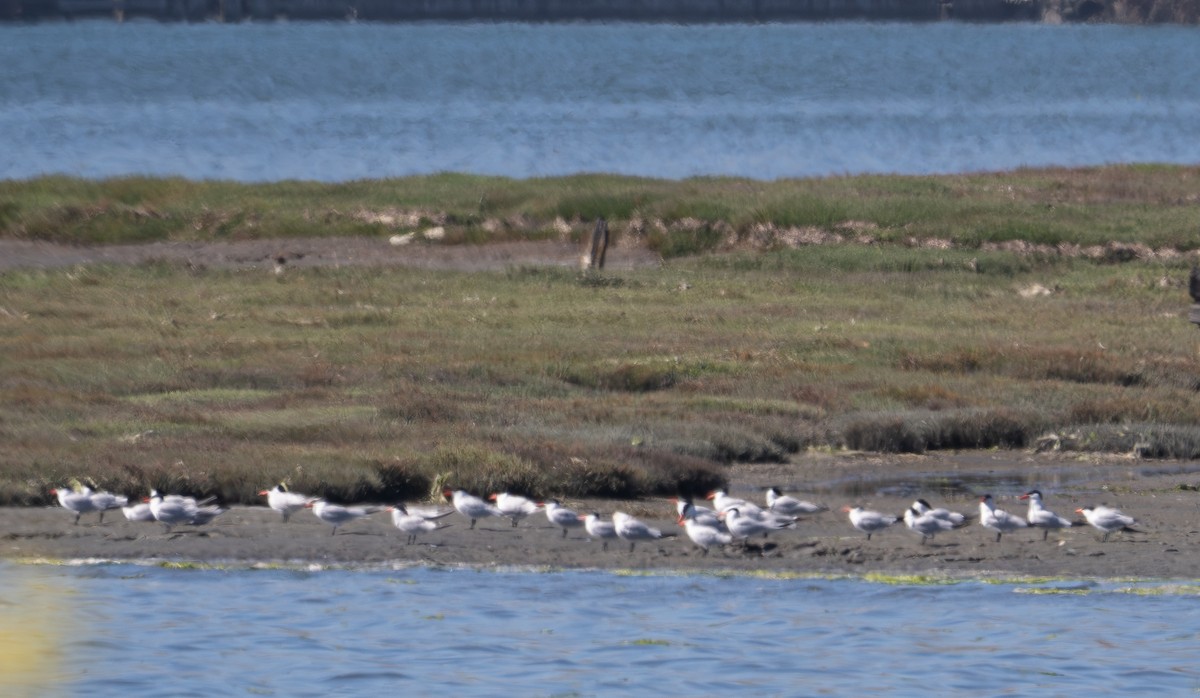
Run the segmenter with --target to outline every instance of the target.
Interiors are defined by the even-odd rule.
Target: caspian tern
[[[505,515],[499,509],[480,498],[470,494],[463,490],[451,490],[447,488],[443,492],[443,496],[452,503],[453,507],[462,515],[470,519],[471,523],[469,528],[474,530],[477,519],[493,516],[500,517]]]
[[[634,517],[618,510],[611,515],[617,536],[623,540],[630,542],[630,553],[634,550],[637,541],[643,541],[658,540],[664,538],[675,537],[671,534],[664,534],[661,530],[652,527]]]
[[[99,523],[103,523],[103,519],[105,511],[125,507],[128,503],[127,497],[106,492],[93,492],[87,487],[83,487],[81,492],[89,496],[96,511],[99,511]]]
[[[1073,522],[1045,508],[1042,503],[1042,493],[1037,490],[1031,490],[1019,498],[1028,501],[1027,523],[1032,527],[1042,528],[1044,533],[1043,540],[1047,539],[1050,530],[1057,530],[1074,526]]]
[[[523,496],[511,494],[507,492],[490,494],[489,499],[495,502],[502,515],[510,519],[513,527],[517,526],[519,521],[536,512],[539,507],[537,503]]]
[[[259,491],[259,496],[266,496],[268,505],[272,509],[280,512],[284,523],[288,522],[291,514],[304,509],[311,498],[305,495],[289,491],[284,483],[280,483],[270,490]]]
[[[139,522],[154,521],[155,519],[148,503],[136,503],[136,505],[121,507],[126,520],[133,522]]]
[[[601,519],[598,513],[593,513],[580,517],[584,523],[586,531],[590,538],[602,540],[602,550],[607,551],[608,541],[617,538],[616,528],[612,521]]]
[[[227,510],[217,506],[203,506],[193,498],[176,495],[164,496],[152,489],[148,501],[151,512],[155,520],[164,525],[168,534],[175,525],[204,525]]]
[[[931,512],[922,513],[915,507],[910,507],[904,513],[904,522],[909,529],[922,536],[920,544],[924,545],[927,539],[932,539],[937,533],[952,530],[956,527],[950,520],[937,517]]]
[[[758,517],[744,515],[738,507],[731,507],[720,514],[733,540],[737,540],[745,543],[748,538],[760,534],[766,534],[772,531],[790,527],[791,523],[785,524],[777,521],[765,520]]]
[[[671,501],[675,504],[679,520],[684,521],[685,513],[690,511],[690,516],[700,525],[715,528],[719,531],[727,530],[724,522],[720,520],[716,511],[710,508],[696,505],[690,498],[671,498]]]
[[[64,508],[76,514],[74,524],[77,525],[83,513],[88,513],[98,510],[89,493],[78,492],[68,489],[62,488],[50,489],[50,493],[56,495],[59,503]]]
[[[737,508],[741,517],[757,521],[764,526],[763,531],[764,535],[775,529],[791,527],[798,521],[798,517],[775,512],[764,508],[745,500],[729,496],[722,490],[715,490],[706,497],[713,501],[717,514],[726,513],[733,508]],[[737,539],[736,533],[733,538]]]
[[[544,508],[546,516],[549,522],[554,525],[562,528],[562,537],[566,538],[568,534],[568,529],[582,526],[583,522],[577,512],[565,507],[557,499],[551,499],[544,503]]]
[[[316,498],[309,501],[305,506],[312,509],[314,513],[319,519],[332,526],[331,535],[335,535],[339,527],[350,522],[367,516],[378,511],[379,507],[372,506],[368,507],[348,507],[329,503],[321,498]]]
[[[407,534],[406,544],[410,545],[416,542],[418,534],[431,532],[448,526],[451,524],[436,524],[436,520],[449,515],[454,512],[437,512],[433,513],[425,512],[415,509],[410,513],[407,507],[402,503],[388,508],[392,513],[392,521],[396,528]]]
[[[705,498],[713,502],[713,508],[718,512],[722,512],[733,507],[739,507],[744,513],[759,508],[746,500],[730,496],[723,490],[718,489],[711,492]]]
[[[679,517],[679,523],[683,525],[688,536],[702,551],[702,556],[707,556],[710,547],[728,545],[734,540],[730,533],[724,532],[716,527],[700,522],[697,516],[697,509],[693,504],[686,502]]]
[[[898,517],[884,514],[876,511],[866,510],[859,506],[851,507],[846,505],[842,510],[848,514],[851,525],[867,534],[867,540],[870,540],[872,534],[883,530],[895,524],[899,519]]]
[[[992,495],[986,494],[980,498],[980,525],[997,532],[996,542],[1000,542],[1002,535],[1028,526],[1027,520],[1003,510],[995,508]]]
[[[798,516],[804,514],[810,514],[827,511],[828,507],[804,500],[800,500],[789,495],[785,495],[776,487],[770,487],[766,492],[766,502],[768,510],[778,514],[789,516]]]
[[[1076,513],[1082,514],[1086,519],[1088,523],[1104,533],[1102,542],[1106,542],[1110,533],[1119,531],[1135,533],[1143,532],[1131,527],[1137,522],[1133,518],[1126,515],[1116,509],[1101,505],[1096,507],[1084,507],[1076,509]]]
[[[917,499],[911,507],[917,514],[922,515],[928,514],[936,518],[948,521],[956,528],[966,525],[970,521],[970,516],[943,508],[934,508],[925,499]]]

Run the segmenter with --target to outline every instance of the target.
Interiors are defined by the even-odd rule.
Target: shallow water
[[[711,695],[721,693],[768,695],[836,695],[941,693],[1078,695],[1083,690],[1189,693],[1200,687],[1200,670],[1195,667],[1200,587],[1160,582],[1031,581],[934,583],[918,578],[837,579],[582,572],[487,571],[416,568],[389,570],[173,569],[135,564],[33,567],[0,563],[0,621],[18,605],[35,612],[55,633],[58,667],[8,690],[40,695],[360,695],[380,691],[408,695]],[[10,622],[0,626],[0,641],[25,631]]]
[[[1200,163],[1200,27],[1172,27],[853,23],[682,26],[666,24],[377,24],[319,23],[171,24],[99,21],[0,26],[0,179],[59,173],[94,177],[146,174],[257,181],[295,178],[331,181],[450,171],[525,177],[600,171],[669,178],[722,174],[763,178],[873,172],[930,173],[1121,162]]]

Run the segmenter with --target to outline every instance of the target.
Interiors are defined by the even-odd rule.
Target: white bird
[[[932,539],[937,533],[952,530],[956,527],[950,520],[937,517],[931,512],[922,513],[914,506],[906,510],[904,516],[904,522],[909,529],[922,536],[920,544],[924,545],[926,539]]]
[[[402,503],[388,508],[392,513],[392,520],[395,527],[408,535],[405,543],[410,545],[416,542],[418,534],[431,532],[449,526],[449,524],[436,524],[436,520],[449,515],[454,512],[428,512],[414,508],[412,512]]]
[[[288,522],[290,515],[306,507],[311,498],[305,495],[288,491],[285,484],[281,483],[270,490],[259,491],[259,496],[266,496],[268,505],[272,509],[280,512],[284,523]]]
[[[306,507],[311,508],[319,519],[332,526],[331,535],[335,535],[339,527],[345,524],[367,516],[378,511],[379,507],[372,506],[368,507],[348,507],[329,503],[321,498],[314,498],[307,503]]]
[[[790,516],[798,516],[802,514],[812,514],[828,510],[828,507],[804,500],[798,499],[789,495],[784,495],[777,487],[770,487],[766,492],[766,502],[768,510],[775,513]]]
[[[702,556],[707,556],[710,547],[728,545],[733,539],[730,533],[721,531],[719,528],[700,522],[697,516],[697,509],[693,504],[685,502],[678,521],[684,526],[686,534],[702,551]]]
[[[612,521],[601,519],[598,513],[593,513],[580,517],[584,523],[586,531],[591,538],[601,540],[602,542],[602,550],[607,550],[608,541],[618,537],[616,531],[616,527]]]
[[[507,492],[490,494],[489,499],[495,502],[502,515],[510,519],[513,527],[517,526],[519,521],[536,512],[539,507],[537,503],[523,496],[511,494]]]
[[[716,511],[707,507],[695,505],[690,498],[672,498],[671,501],[675,504],[679,520],[683,521],[685,517],[685,512],[690,512],[690,517],[700,525],[712,527],[720,531],[727,530],[724,522],[720,520]]]
[[[992,495],[987,494],[980,498],[980,525],[997,532],[997,543],[1001,540],[1002,535],[1028,526],[1027,522],[1022,518],[1000,509],[995,508]]]
[[[478,519],[493,516],[500,517],[504,515],[499,509],[480,498],[470,494],[463,490],[451,490],[447,488],[443,492],[443,496],[452,503],[453,507],[462,515],[470,519],[471,523],[469,528],[474,529]]]
[[[706,497],[713,501],[715,510],[719,514],[728,512],[730,509],[737,508],[741,517],[759,521],[764,527],[764,535],[771,530],[790,527],[798,521],[797,517],[771,511],[743,499],[731,497],[722,490],[715,490]]]
[[[842,510],[848,513],[851,524],[859,530],[867,533],[867,540],[870,540],[872,534],[883,530],[895,524],[899,519],[898,517],[884,514],[876,511],[866,510],[859,506],[852,507],[846,506]]]
[[[788,527],[792,525],[764,519],[750,515],[744,515],[738,507],[733,507],[720,514],[733,540],[745,542],[749,537]]]
[[[948,521],[956,528],[967,524],[971,518],[967,515],[942,508],[934,508],[925,499],[917,499],[913,504],[911,508],[915,510],[917,514],[923,515],[928,514],[936,518]]]
[[[714,509],[718,512],[722,512],[733,507],[737,507],[743,511],[743,513],[759,508],[746,500],[730,496],[723,490],[718,489],[710,492],[705,499],[712,500]]]
[[[93,502],[89,493],[79,492],[63,488],[50,489],[50,493],[56,495],[59,503],[62,507],[74,513],[75,517],[74,523],[77,525],[83,513],[89,513],[97,510],[94,502]]]
[[[553,499],[548,501],[544,504],[544,508],[546,516],[549,522],[554,525],[562,528],[562,537],[566,538],[568,534],[568,529],[582,526],[583,522],[577,512],[563,506],[558,500]]]
[[[125,507],[128,503],[127,497],[106,492],[93,492],[87,487],[83,487],[80,492],[90,497],[95,510],[99,512],[99,523],[103,523],[103,519],[105,511]]]
[[[1076,509],[1076,513],[1082,514],[1088,523],[1104,533],[1102,542],[1106,541],[1110,533],[1118,531],[1137,533],[1142,532],[1131,527],[1137,522],[1131,517],[1124,514],[1116,509],[1101,505],[1097,507],[1084,507]]]
[[[623,540],[630,542],[630,552],[633,552],[637,541],[647,541],[673,537],[671,534],[664,534],[661,530],[652,527],[634,517],[623,512],[617,511],[612,514],[613,522],[617,536]]]
[[[155,520],[153,513],[148,503],[136,503],[135,505],[122,507],[123,513],[127,521],[134,522],[146,522]]]
[[[217,506],[202,505],[193,498],[176,495],[164,496],[152,489],[148,501],[151,512],[155,520],[164,525],[168,534],[175,525],[204,525],[227,510]]]
[[[1073,522],[1045,508],[1042,503],[1042,493],[1036,489],[1024,494],[1019,499],[1028,500],[1027,524],[1032,527],[1042,528],[1044,532],[1043,540],[1047,539],[1050,530],[1056,530],[1073,526]]]

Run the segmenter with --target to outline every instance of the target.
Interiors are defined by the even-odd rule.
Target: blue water
[[[832,23],[771,25],[246,23],[241,25],[128,23],[101,21],[0,26],[0,179],[60,173],[92,177],[144,174],[259,181],[295,178],[330,181],[451,171],[526,177],[596,171],[674,178],[696,175],[737,175],[758,178],[877,172],[930,173],[1132,162],[1200,163],[1200,27],[1170,27]]]
[[[950,585],[899,584],[850,579],[778,579],[692,575],[630,576],[604,572],[504,572],[416,568],[391,571],[184,570],[132,565],[20,568],[0,563],[0,609],[31,587],[44,597],[21,602],[60,610],[40,616],[45,623],[62,628],[58,669],[23,687],[33,694],[106,695],[427,695],[809,695],[1028,694],[1075,696],[1087,691],[1185,694],[1200,689],[1195,653],[1200,632],[1200,587],[1147,582],[962,582]]]

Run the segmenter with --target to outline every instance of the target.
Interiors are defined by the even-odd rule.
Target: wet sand
[[[470,531],[468,521],[455,512],[441,521],[452,525],[421,537],[416,545],[407,545],[385,510],[345,526],[335,535],[308,511],[297,512],[288,524],[266,506],[236,506],[209,525],[166,533],[158,523],[127,523],[119,511],[108,512],[102,525],[92,513],[73,526],[73,514],[60,508],[0,508],[0,556],[24,560],[92,559],[247,565],[258,563],[368,567],[402,565],[660,570],[751,571],[823,574],[879,574],[987,577],[1021,575],[1079,578],[1200,579],[1200,463],[1017,452],[974,452],[923,456],[871,455],[805,456],[790,464],[736,466],[730,470],[731,495],[762,502],[764,488],[774,485],[832,508],[741,549],[729,547],[703,556],[674,521],[674,505],[665,499],[630,501],[585,500],[563,503],[581,512],[624,510],[677,537],[648,543],[610,542],[607,551],[576,528],[566,538],[539,513],[512,527],[507,520],[485,519]],[[1038,528],[1008,534],[997,544],[995,533],[978,525],[978,496],[990,491],[1000,507],[1023,516],[1027,507],[1016,496],[1033,487],[1045,493],[1045,506],[1072,520],[1078,507],[1106,503],[1134,517],[1141,533],[1115,533],[1102,543],[1099,532],[1087,525],[1053,533],[1044,542]],[[841,507],[852,503],[898,515],[917,497],[973,516],[970,526],[941,534],[925,545],[901,523],[869,539],[850,525]]]

